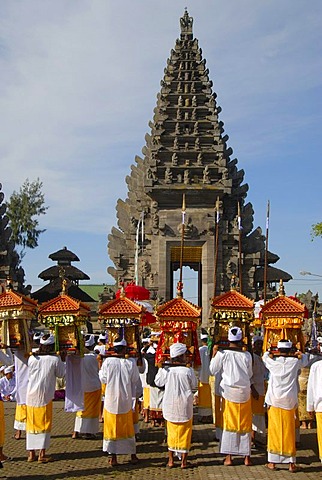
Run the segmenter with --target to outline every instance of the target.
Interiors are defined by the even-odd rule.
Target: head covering
[[[185,344],[181,343],[175,343],[170,346],[170,357],[173,358],[183,355],[187,350],[187,348]]]
[[[238,327],[233,327],[229,329],[228,336],[228,340],[231,342],[236,342],[242,340],[243,335],[242,330]]]
[[[86,336],[85,341],[85,345],[86,347],[90,347],[94,345],[95,343],[95,338],[93,334],[90,334]]]
[[[201,340],[207,340],[208,339],[208,335],[206,334],[201,334],[200,337]]]
[[[43,345],[50,345],[54,344],[55,340],[55,339],[54,335],[50,334],[45,334],[47,335],[42,336],[40,340],[40,343]]]
[[[94,352],[95,352],[101,355],[105,355],[105,345],[96,345],[94,348]]]
[[[316,338],[318,339],[316,339],[319,344],[322,343],[322,337],[320,336],[318,337]]]
[[[105,342],[106,338],[106,335],[101,333],[98,338],[99,342],[100,340],[104,340]]]
[[[252,339],[253,346],[257,341],[259,341],[263,342],[263,338],[259,335],[254,335]]]
[[[10,367],[7,367],[4,369],[4,373],[5,375],[9,373],[12,373],[13,371],[12,367],[8,366]]]
[[[43,336],[43,332],[40,331],[36,331],[33,336],[33,340],[38,340]]]
[[[154,355],[156,352],[155,348],[152,346],[151,346],[147,349],[146,353],[149,353]]]
[[[127,346],[127,343],[125,339],[123,338],[124,339],[119,340],[121,339],[115,339],[118,341],[114,341],[113,345],[114,347],[123,346]]]
[[[277,347],[279,349],[283,348],[286,349],[291,349],[293,345],[291,341],[289,340],[282,340],[278,342]]]
[[[151,340],[148,338],[143,338],[142,341],[142,343],[147,343]]]
[[[6,367],[4,365],[0,367],[0,372],[3,372],[4,371]]]

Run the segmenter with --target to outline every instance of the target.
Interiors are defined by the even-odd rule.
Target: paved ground
[[[13,457],[12,461],[4,463],[4,467],[0,472],[0,479],[33,480],[54,480],[59,479],[74,480],[131,479],[142,480],[156,479],[162,476],[170,480],[174,479],[215,480],[216,478],[258,480],[262,478],[275,479],[283,479],[291,476],[286,466],[282,466],[278,471],[272,472],[265,468],[266,455],[264,451],[255,451],[252,455],[254,466],[250,467],[245,467],[241,458],[235,458],[236,465],[229,467],[223,467],[222,458],[217,452],[219,448],[214,440],[214,430],[212,425],[194,424],[193,443],[189,457],[194,467],[182,471],[179,466],[170,470],[166,468],[166,447],[163,443],[163,428],[151,428],[142,423],[142,429],[137,447],[138,455],[141,460],[139,465],[133,466],[128,463],[129,459],[125,456],[119,456],[121,466],[114,468],[107,466],[107,457],[102,451],[102,435],[100,434],[97,440],[71,439],[71,434],[73,427],[74,415],[64,413],[64,402],[54,402],[54,425],[49,453],[56,460],[50,464],[26,463],[25,439],[17,441],[13,437],[13,421],[15,404],[5,404],[6,427],[6,439],[4,452]],[[322,467],[317,455],[316,430],[308,430],[301,433],[301,446],[298,450],[297,462],[303,468],[294,476],[299,480],[315,480],[322,477]]]

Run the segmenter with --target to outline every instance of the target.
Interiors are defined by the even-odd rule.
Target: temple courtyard
[[[120,465],[116,468],[108,467],[107,462],[107,457],[102,451],[102,433],[98,434],[97,439],[92,440],[78,439],[73,440],[71,436],[74,423],[74,414],[68,414],[64,412],[64,401],[54,402],[54,422],[50,448],[47,453],[52,456],[54,461],[48,464],[28,463],[25,448],[25,438],[17,441],[13,437],[14,432],[13,427],[15,407],[15,403],[5,403],[6,435],[4,452],[12,457],[12,460],[4,463],[4,468],[0,470],[0,479],[33,480],[50,480],[63,479],[67,480],[84,479],[90,480],[117,479],[152,479],[163,477],[168,479],[187,478],[210,480],[218,478],[227,479],[238,479],[257,480],[261,478],[280,479],[291,476],[286,465],[281,467],[276,471],[271,471],[265,468],[266,454],[265,450],[252,450],[253,467],[244,467],[242,458],[235,458],[235,465],[230,467],[223,466],[222,457],[218,452],[218,444],[215,440],[213,424],[199,424],[195,416],[192,447],[189,457],[192,467],[181,471],[178,461],[178,466],[172,469],[166,468],[167,447],[164,443],[164,434],[163,429],[158,427],[154,428],[142,422],[137,448],[140,463],[134,466],[130,464],[128,456],[119,456]],[[302,470],[295,474],[298,479],[314,480],[322,475],[322,466],[317,455],[316,429],[311,430],[301,430],[301,443],[297,453],[297,463]]]

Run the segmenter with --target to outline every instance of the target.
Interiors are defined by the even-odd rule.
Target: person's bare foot
[[[266,463],[265,466],[267,468],[271,470],[276,470],[276,467],[274,463],[268,462],[270,463]]]
[[[233,464],[232,458],[231,455],[227,455],[225,458],[224,463],[223,461],[224,466],[232,466]]]
[[[250,456],[245,456],[244,463],[245,466],[252,466],[253,464],[251,460]]]
[[[134,454],[132,454],[131,457],[131,464],[136,465],[138,462],[139,464],[139,458]]]

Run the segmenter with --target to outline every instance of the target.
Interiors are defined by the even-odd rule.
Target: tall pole
[[[178,286],[177,290],[179,295],[180,293],[182,297],[183,282],[182,281],[183,267],[183,263],[184,243],[185,223],[185,213],[186,209],[185,200],[185,194],[183,194],[182,205],[182,221],[181,236],[181,240],[180,261],[180,277]]]
[[[219,212],[219,198],[218,196],[215,205],[215,242],[214,246],[215,250],[214,261],[214,291],[213,295],[214,299],[216,297],[217,279],[218,257],[218,249],[219,229],[219,217],[220,219]]]
[[[238,230],[239,236],[238,234],[239,242],[238,240],[239,248],[239,263],[238,261],[239,266],[238,270],[239,282],[239,290],[241,294],[242,292],[242,244],[242,230],[241,213],[240,204],[238,201]]]
[[[269,225],[270,203],[268,199],[267,205],[266,226],[266,235],[265,246],[264,267],[264,292],[263,297],[264,301],[264,305],[266,304],[267,294],[267,281],[268,261],[268,246],[269,226]]]

